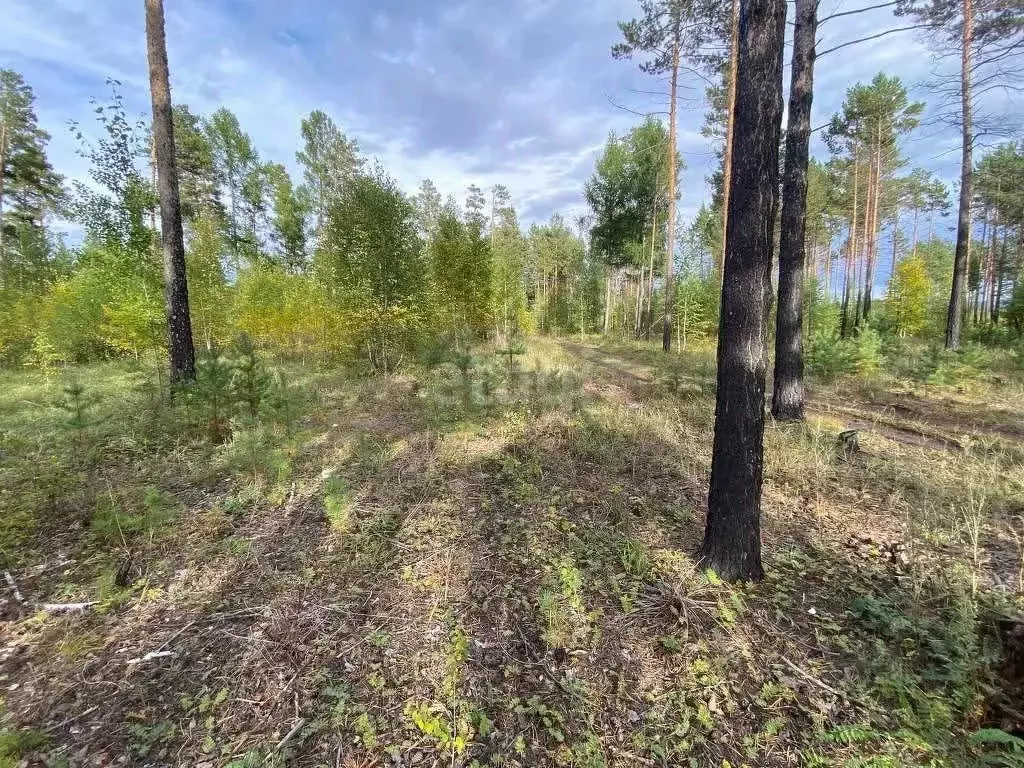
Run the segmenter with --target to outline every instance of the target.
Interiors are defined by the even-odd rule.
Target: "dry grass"
[[[517,381],[483,385],[486,352],[478,356],[470,382],[446,367],[373,382],[300,370],[303,415],[291,437],[270,426],[253,444],[208,447],[185,412],[166,413],[143,394],[123,395],[124,372],[110,367],[82,374],[99,396],[96,426],[85,436],[96,457],[85,467],[72,463],[68,434],[41,398],[28,407],[22,373],[0,403],[5,420],[4,502],[33,525],[7,534],[6,563],[27,601],[100,600],[97,611],[57,618],[9,604],[0,630],[4,728],[40,730],[43,743],[21,751],[84,766],[120,758],[133,765],[502,765],[627,766],[648,765],[825,766],[870,756],[881,765],[965,765],[979,756],[966,735],[985,723],[1013,726],[1014,701],[987,688],[1000,683],[988,617],[996,606],[1020,605],[1020,532],[1024,479],[1020,444],[1003,428],[1021,413],[950,426],[945,394],[915,395],[914,429],[954,436],[959,448],[907,440],[906,414],[877,419],[881,396],[835,386],[815,395],[853,412],[817,406],[805,425],[766,428],[765,548],[769,578],[759,585],[731,586],[697,570],[690,556],[700,539],[710,461],[713,395],[708,349],[692,350],[667,364],[650,347],[597,347],[540,340],[520,359]],[[123,541],[99,538],[89,518],[99,501],[80,489],[110,485],[124,513],[143,520]],[[147,522],[143,490],[152,485],[174,501],[173,519]],[[837,457],[836,434],[853,422],[861,429],[862,451],[847,462]],[[122,587],[112,577],[128,551],[133,563]]]

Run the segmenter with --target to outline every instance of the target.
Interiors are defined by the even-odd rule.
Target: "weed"
[[[626,537],[623,542],[620,553],[620,561],[626,574],[632,578],[641,581],[649,580],[652,576],[654,569],[650,554],[645,544],[631,537]]]
[[[325,481],[324,490],[324,504],[325,516],[331,529],[339,533],[350,533],[354,527],[352,515],[352,508],[355,494],[343,479],[332,475]]]

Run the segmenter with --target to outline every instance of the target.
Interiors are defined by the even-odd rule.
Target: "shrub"
[[[824,378],[832,378],[852,371],[854,367],[855,355],[849,340],[840,338],[836,333],[819,332],[813,335],[808,346],[806,356],[807,367],[809,371]]]

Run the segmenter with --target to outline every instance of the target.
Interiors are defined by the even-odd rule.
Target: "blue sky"
[[[611,100],[642,111],[658,108],[657,99],[636,92],[664,87],[629,62],[612,60],[608,49],[620,37],[615,23],[638,13],[637,0],[375,0],[165,0],[173,99],[205,114],[222,105],[234,110],[264,158],[294,166],[300,119],[314,108],[324,109],[412,192],[423,177],[431,177],[443,191],[463,198],[466,184],[506,183],[525,222],[544,220],[557,209],[568,215],[583,211],[582,187],[610,130],[624,131],[640,118],[613,106]],[[92,128],[90,98],[107,98],[106,77],[119,79],[130,110],[142,115],[149,112],[142,0],[5,0],[0,27],[0,65],[20,71],[36,91],[40,121],[52,135],[51,160],[68,178],[82,178],[85,169],[66,126],[70,119]],[[816,80],[813,125],[822,124],[839,107],[847,87],[882,70],[900,75],[918,98],[929,98],[921,85],[936,67],[926,46],[912,33],[900,33],[820,58]],[[702,81],[686,78],[678,141],[688,166],[682,178],[681,216],[688,218],[709,195],[705,182],[714,148],[700,133],[704,110]],[[925,126],[904,148],[913,161],[951,181],[957,174],[958,138],[955,127]],[[818,50],[889,27],[904,25],[882,9],[825,23]],[[873,0],[822,0],[822,15],[874,4]],[[990,104],[996,112],[1017,109],[998,93]],[[812,151],[824,158],[825,148],[817,138]]]

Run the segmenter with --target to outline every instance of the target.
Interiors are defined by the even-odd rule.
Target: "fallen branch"
[[[89,708],[84,711],[70,717],[57,724],[49,726],[42,730],[46,732],[50,732],[58,730],[87,716],[98,709],[100,705],[96,705]]]
[[[25,601],[10,571],[5,571],[4,573],[5,579],[15,599],[19,604],[24,605]]]
[[[848,698],[844,694],[829,686],[819,679],[811,675],[799,667],[783,655],[780,655],[781,660],[795,672],[806,680],[815,684],[824,690],[842,699]]]
[[[98,604],[98,601],[86,601],[88,602],[70,603],[45,603],[40,606],[41,610],[47,613],[55,615],[76,614],[81,614],[93,606]]]
[[[160,658],[171,657],[176,655],[174,651],[152,651],[147,653],[142,657],[131,659],[126,662],[129,665],[134,665]]]
[[[281,751],[287,744],[301,729],[305,725],[306,721],[303,717],[299,719],[292,728],[276,746],[274,751]]]

